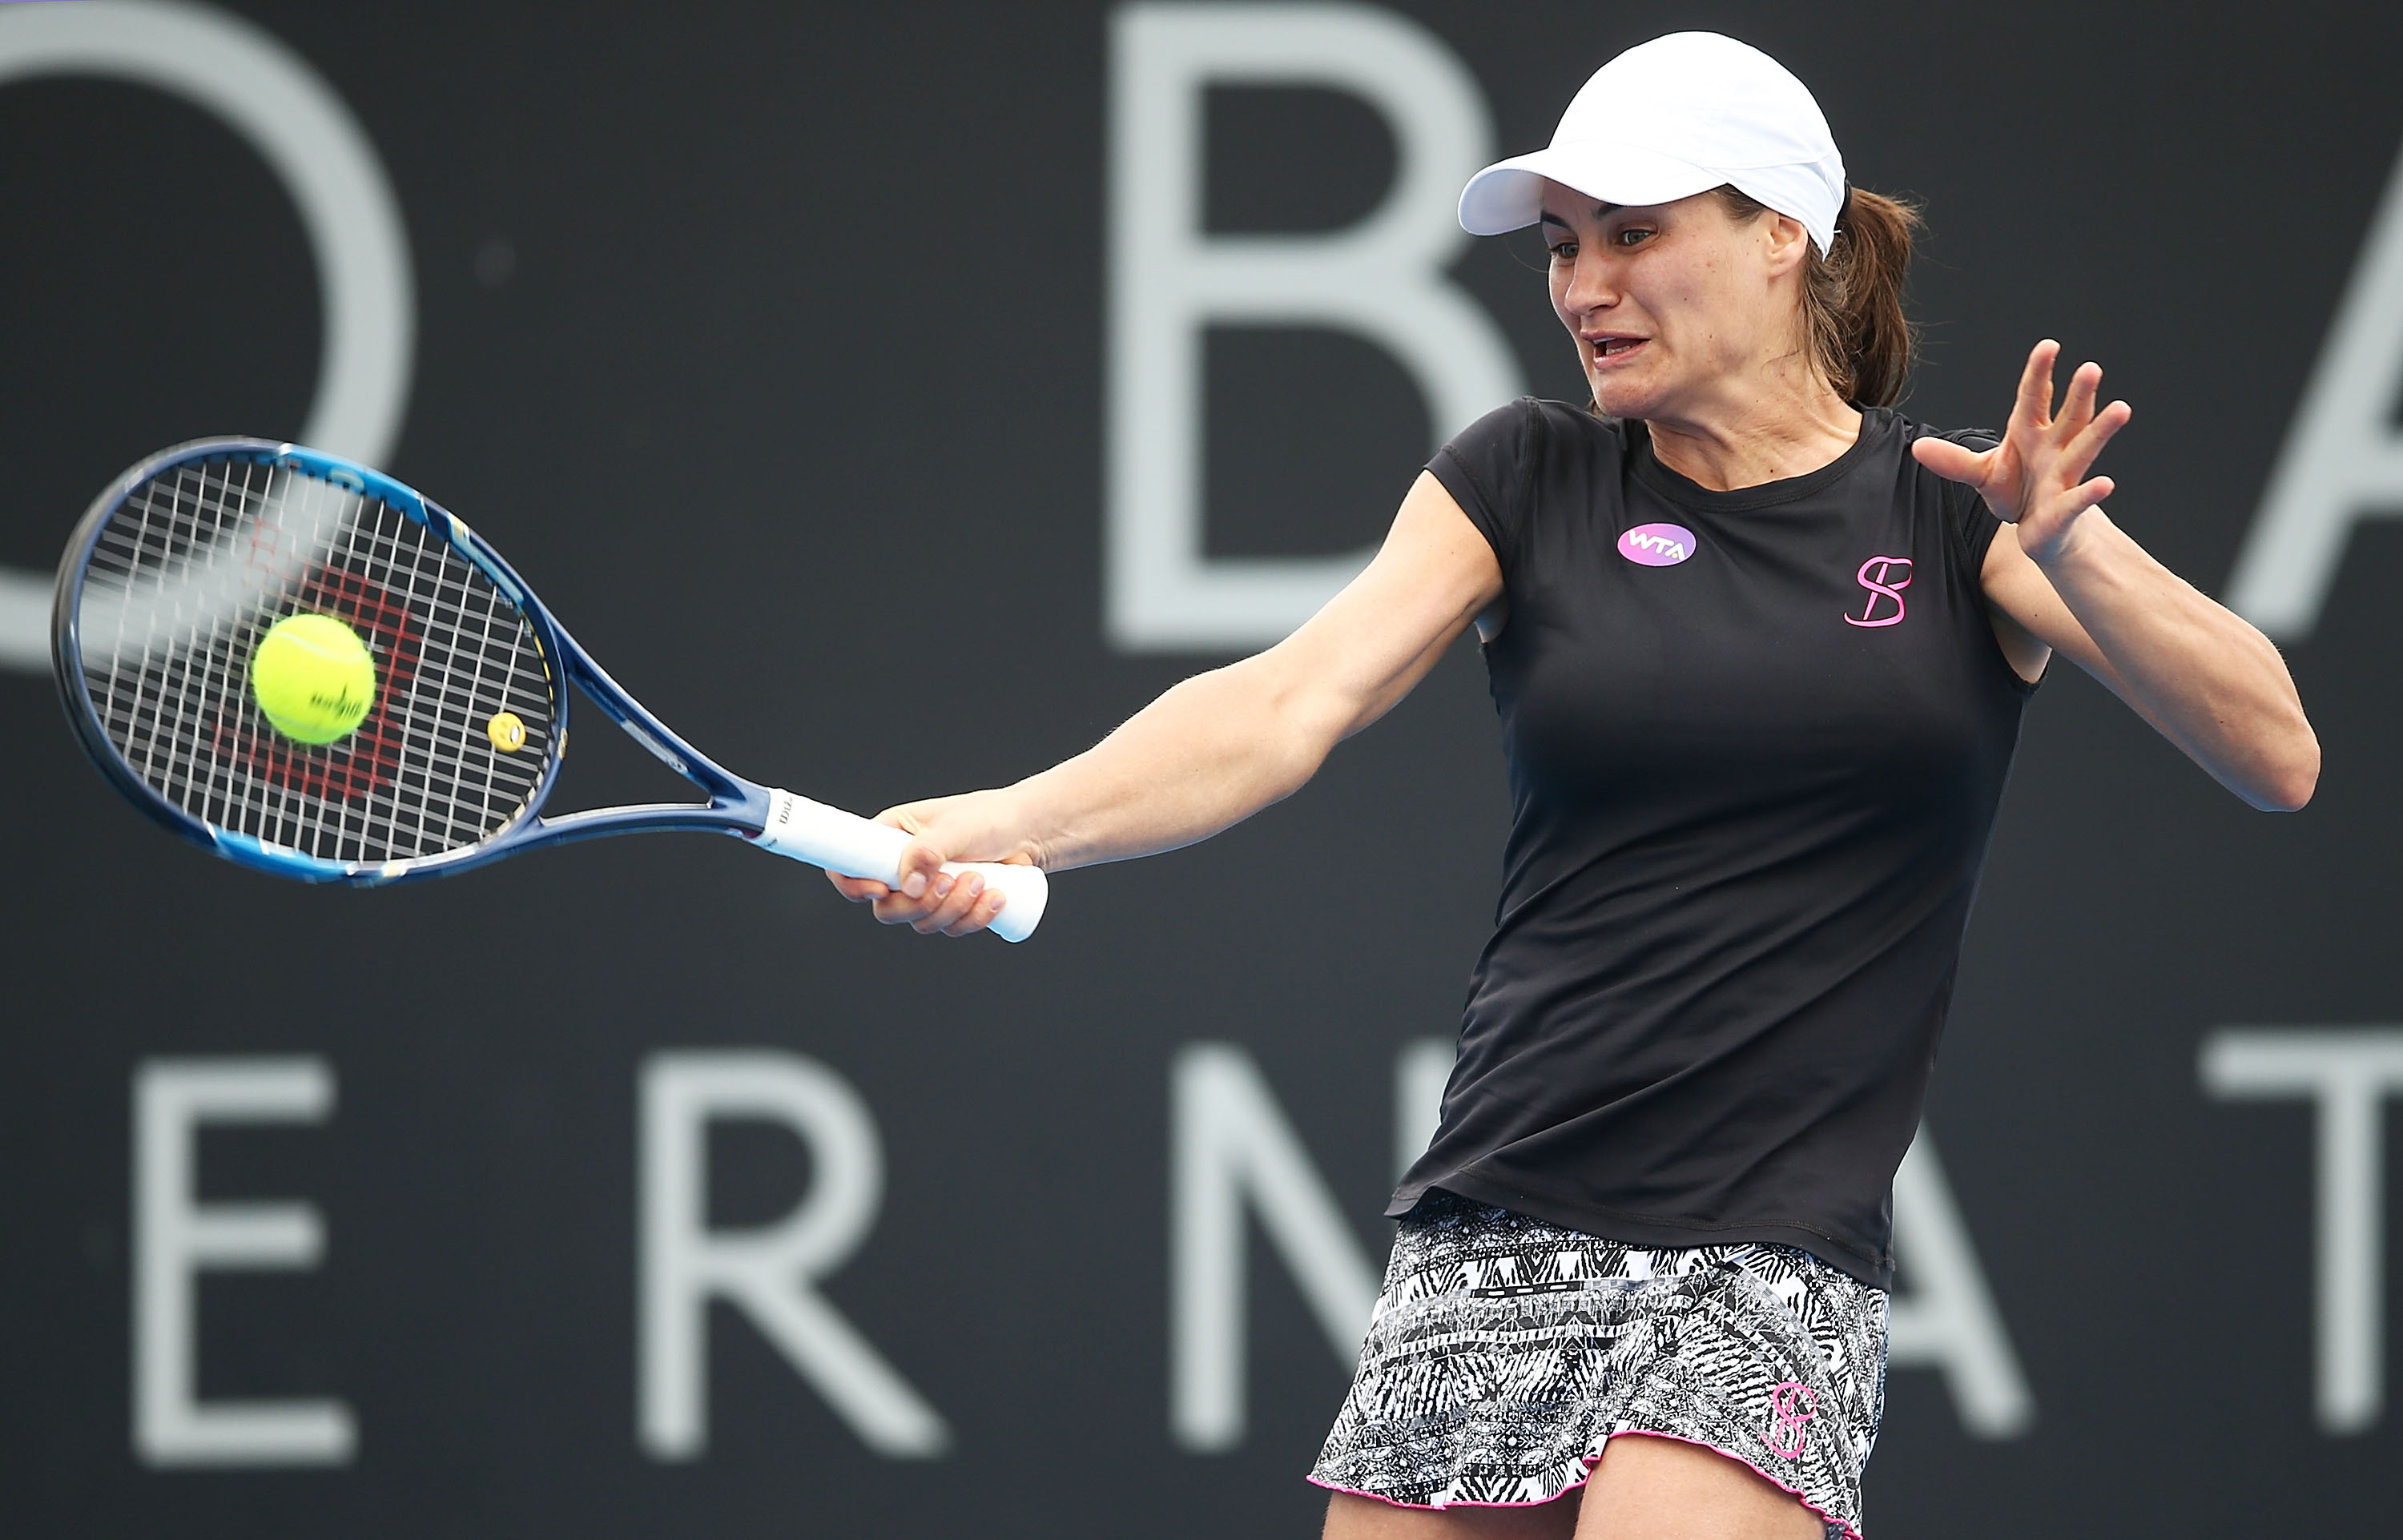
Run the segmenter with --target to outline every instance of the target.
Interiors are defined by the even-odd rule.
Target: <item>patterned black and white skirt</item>
[[[1888,1295],[1799,1250],[1767,1243],[1649,1249],[1613,1242],[1435,1190],[1401,1224],[1357,1375],[1311,1478],[1321,1486],[1414,1507],[1535,1505],[1583,1483],[1611,1436],[1647,1433],[1699,1444],[1743,1462],[1820,1514],[1829,1540],[1860,1540],[1861,1477],[1882,1411]]]

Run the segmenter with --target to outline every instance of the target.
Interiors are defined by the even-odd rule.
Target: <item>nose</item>
[[[1566,309],[1577,314],[1605,309],[1616,304],[1619,298],[1610,266],[1605,256],[1587,244],[1582,245],[1574,263],[1562,302]]]

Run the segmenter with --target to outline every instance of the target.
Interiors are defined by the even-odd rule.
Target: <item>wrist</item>
[[[1023,858],[1047,871],[1076,864],[1063,831],[1052,826],[1042,815],[1043,800],[1038,784],[1043,778],[1041,774],[983,794],[991,799],[991,824],[1003,835],[1002,858],[1009,861]]]
[[[2099,504],[2076,515],[2046,548],[2029,548],[2028,556],[2058,589],[2063,579],[2073,580],[2093,569],[2097,562],[2103,559],[2111,535],[2118,533]]]

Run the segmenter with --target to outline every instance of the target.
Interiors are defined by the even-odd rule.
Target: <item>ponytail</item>
[[[1903,307],[1905,280],[1920,215],[1914,204],[1855,187],[1849,191],[1831,252],[1822,255],[1813,243],[1809,251],[1802,287],[1802,316],[1807,343],[1820,370],[1846,401],[1867,406],[1891,406],[1899,398],[1916,353],[1916,335]],[[1767,211],[1765,206],[1729,186],[1716,189],[1733,217],[1743,219]]]

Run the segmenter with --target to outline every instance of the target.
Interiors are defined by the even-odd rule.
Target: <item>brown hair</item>
[[[1855,187],[1849,192],[1831,252],[1823,255],[1813,243],[1809,249],[1802,288],[1802,314],[1806,339],[1816,366],[1846,401],[1868,406],[1891,406],[1898,400],[1916,353],[1916,334],[1903,306],[1905,280],[1920,214],[1913,203]],[[1731,217],[1742,220],[1768,212],[1767,207],[1731,186],[1715,189]]]

